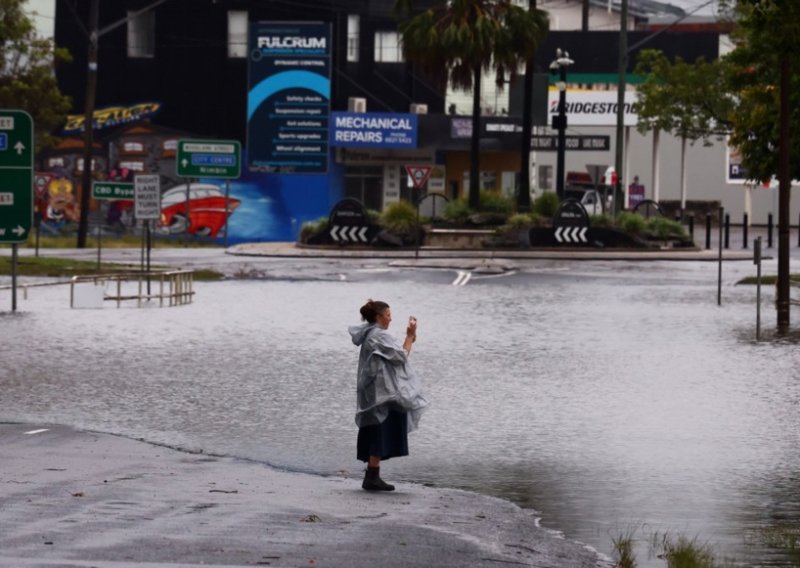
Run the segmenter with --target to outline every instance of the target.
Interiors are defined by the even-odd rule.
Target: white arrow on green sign
[[[92,187],[92,196],[94,199],[117,200],[133,200],[135,193],[133,183],[125,182],[104,182],[94,181]]]
[[[178,146],[176,162],[176,172],[179,177],[196,178],[202,177],[209,178],[236,178],[240,177],[241,151],[241,146],[238,141],[222,140],[187,140],[178,140]]]
[[[0,109],[0,243],[16,243],[25,242],[33,224],[33,119],[26,111],[18,110]]]

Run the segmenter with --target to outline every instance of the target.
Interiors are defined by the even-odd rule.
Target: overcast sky
[[[53,36],[53,31],[55,12],[55,0],[27,0],[27,11],[33,20],[40,35],[49,36]],[[37,11],[38,15],[32,13]]]

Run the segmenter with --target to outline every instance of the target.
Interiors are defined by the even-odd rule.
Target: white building
[[[731,223],[741,223],[745,212],[751,224],[766,224],[770,213],[777,224],[778,202],[776,185],[749,187],[740,182],[731,182],[728,176],[728,148],[725,140],[714,140],[710,146],[705,146],[702,140],[686,147],[686,193],[681,192],[681,140],[662,132],[655,146],[653,132],[642,134],[637,131],[635,117],[626,119],[622,180],[624,186],[630,183],[635,175],[645,186],[647,199],[678,201],[719,201],[731,218]],[[568,135],[606,135],[610,137],[610,150],[598,152],[575,151],[566,153],[566,171],[584,171],[588,164],[613,166],[615,161],[616,131],[616,115],[607,113],[600,123],[577,119],[568,114]],[[631,0],[627,29],[643,27],[648,20],[664,24],[679,19],[683,22],[698,19],[687,15],[680,7],[650,0]],[[551,31],[580,30],[582,25],[582,2],[578,0],[539,0],[536,7],[548,11]],[[590,0],[589,30],[620,30],[619,1]],[[508,108],[508,89],[497,90],[494,74],[487,74],[482,82],[481,96],[483,113],[487,115],[504,115]],[[539,190],[554,190],[555,152],[534,152],[532,156],[532,184]],[[596,84],[592,85],[571,85],[567,92],[567,100],[593,98],[600,102],[616,101],[616,84]],[[456,114],[470,115],[472,107],[472,92],[451,90],[447,94],[446,109],[455,104]],[[797,222],[800,211],[798,200],[793,200],[790,217],[793,223]],[[720,39],[720,55],[730,50],[729,38],[723,35]],[[550,101],[557,99],[557,92],[551,88]],[[527,0],[514,0],[519,5],[527,8]],[[702,21],[714,21],[712,16],[704,16]],[[554,134],[548,127],[539,132]],[[634,93],[635,89],[629,85],[625,89]]]

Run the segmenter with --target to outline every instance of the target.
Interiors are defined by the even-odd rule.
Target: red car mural
[[[161,222],[172,234],[186,232],[203,236],[215,237],[226,223],[227,219],[240,204],[240,200],[228,197],[226,209],[226,197],[217,185],[196,183],[198,184],[182,185],[171,188],[162,195],[161,202]],[[187,190],[188,192],[188,212],[187,209]]]

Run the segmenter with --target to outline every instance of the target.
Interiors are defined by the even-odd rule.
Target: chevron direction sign
[[[558,243],[587,243],[586,234],[588,230],[588,227],[557,227],[555,230],[555,238]]]
[[[590,224],[588,214],[584,206],[577,200],[573,198],[566,198],[559,206],[553,218],[554,236],[556,244],[571,244],[580,246],[589,244],[588,232]]]
[[[328,224],[330,228],[328,235],[333,243],[341,245],[356,244],[368,244],[374,235],[367,210],[360,201],[352,198],[345,198],[338,202],[331,211]]]
[[[361,243],[366,244],[368,241],[367,234],[369,227],[367,226],[333,226],[330,231],[330,235],[333,240],[338,243]]]

